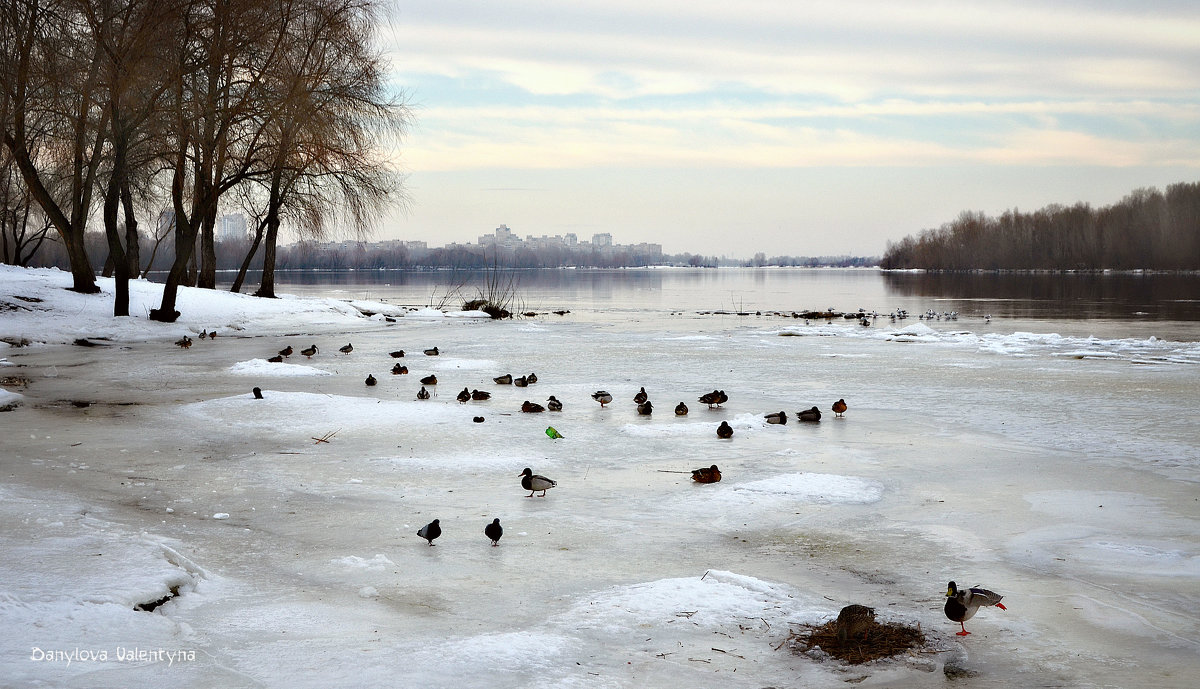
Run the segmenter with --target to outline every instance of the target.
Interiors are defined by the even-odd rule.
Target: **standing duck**
[[[420,529],[417,533],[418,536],[427,540],[430,546],[434,545],[433,541],[442,534],[438,518],[434,520]]]
[[[562,405],[561,401],[557,400],[555,396],[551,395],[548,400],[546,406],[547,409],[552,412],[562,412]]]
[[[717,465],[714,464],[707,468],[700,468],[692,471],[692,480],[701,483],[712,483],[719,482],[722,477]]]
[[[865,638],[875,620],[875,609],[862,605],[852,604],[842,608],[835,623],[836,637],[843,643],[852,638]]]
[[[786,424],[788,416],[786,412],[782,411],[774,413],[770,413],[765,416],[767,423],[772,424]]]
[[[404,350],[396,350],[389,353],[392,358],[401,358],[405,356]]]
[[[633,400],[636,404],[640,405],[648,400],[648,395],[644,387],[641,387],[638,393],[634,396]]]
[[[798,419],[803,422],[819,422],[821,418],[821,411],[815,406],[809,409],[797,412]]]
[[[954,581],[950,581],[946,595],[947,599],[944,609],[946,615],[950,620],[960,622],[961,631],[955,635],[963,636],[971,634],[965,628],[965,621],[972,618],[981,606],[994,606],[1006,611],[1006,607],[1000,602],[1004,597],[984,588],[970,588],[963,590],[958,589]]]
[[[465,388],[457,395],[457,400],[461,403],[465,403],[471,400],[471,393],[467,387],[463,387]]]
[[[718,390],[714,390],[713,392],[702,395],[697,400],[706,404],[711,408],[722,403],[722,393]]]
[[[348,343],[348,344],[339,348],[339,351],[343,353],[348,354],[353,351],[353,347],[352,343]]]
[[[185,336],[175,342],[174,344],[182,348],[186,349],[191,347],[192,343],[192,339],[188,336]]]
[[[435,373],[425,377],[420,380],[421,384],[426,385],[437,385],[438,382]]]
[[[375,386],[377,383],[377,381],[373,374],[369,374],[364,383],[368,386]]]
[[[727,421],[722,421],[716,432],[717,436],[722,439],[730,439],[733,435],[733,430]]]
[[[843,398],[839,400],[832,404],[832,409],[838,417],[842,416],[847,409],[848,408]]]
[[[417,393],[417,399],[422,400],[426,400],[430,399],[430,394],[423,385]]]
[[[510,374],[506,374],[493,378],[493,379],[496,384],[507,385],[513,383],[513,376]]]
[[[521,407],[521,412],[532,413],[539,413],[545,411],[545,409],[542,405],[525,400]]]
[[[591,395],[593,399],[600,403],[602,407],[611,402],[613,398],[611,394],[603,390],[595,392]]]
[[[471,399],[474,401],[485,401],[490,399],[491,393],[475,389],[471,391]]]
[[[500,524],[500,520],[496,517],[492,522],[486,525],[484,529],[485,536],[491,539],[493,548],[494,547],[498,546],[498,542],[503,534],[503,529]]]
[[[284,358],[289,357],[293,354],[293,350],[292,346],[288,345],[283,349],[279,351],[279,355]]]
[[[399,375],[408,374],[408,368],[400,363],[396,363],[391,370],[392,375]]]
[[[688,408],[685,403],[681,402],[675,407],[674,411],[676,416],[686,416],[688,413]]]
[[[309,347],[300,351],[301,354],[305,356],[306,358],[310,358],[319,352],[318,346],[314,344]]]
[[[556,486],[556,481],[540,475],[533,474],[531,469],[526,467],[520,475],[522,477],[521,484],[523,489],[532,491],[527,497],[533,497],[534,492],[538,491],[542,491],[541,497],[545,497],[547,490]]]

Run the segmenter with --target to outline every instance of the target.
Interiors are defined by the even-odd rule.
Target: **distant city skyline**
[[[398,149],[399,166],[407,176],[409,208],[381,222],[373,238],[467,243],[500,221],[534,236],[603,233],[661,245],[665,254],[689,251],[713,255],[880,255],[888,242],[951,221],[964,210],[992,213],[1079,202],[1108,206],[1137,188],[1200,180],[1200,6],[1180,1],[1125,3],[1063,2],[893,3],[880,0],[838,2],[661,2],[491,3],[468,0],[455,3],[403,3],[390,21],[391,80],[413,108],[415,122]]]

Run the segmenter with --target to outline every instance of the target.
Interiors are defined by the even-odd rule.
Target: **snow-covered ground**
[[[0,268],[0,340],[31,344],[0,347],[2,458],[0,465],[0,687],[398,686],[403,687],[735,687],[932,686],[1192,687],[1200,669],[1200,432],[1192,422],[1200,387],[1200,344],[1144,338],[1104,339],[973,329],[966,323],[852,325],[696,316],[546,317],[501,321],[375,302],[251,297],[183,288],[175,325],[149,322],[161,286],[134,282],[131,318],[111,318],[111,281],[98,296],[73,294],[65,273]],[[934,651],[858,667],[792,654],[782,645],[794,625],[827,621],[849,602],[875,606],[880,619],[922,626]],[[1003,593],[1007,611],[988,608],[967,623],[967,638],[940,611],[949,579]],[[526,497],[517,475],[526,466],[559,482],[545,497]],[[519,405],[554,395],[565,404],[560,413],[522,414]],[[493,384],[493,375],[533,373],[540,381],[525,389]],[[725,477],[718,484],[694,484],[689,471],[716,463]],[[656,407],[652,417],[638,416],[631,397],[644,385]],[[436,517],[444,532],[431,548],[415,532]],[[820,424],[800,424],[793,413],[817,404],[826,413]],[[711,410],[696,397],[719,387],[730,402]],[[482,528],[498,516],[506,532],[493,549]],[[488,402],[457,403],[462,387],[492,392]],[[417,400],[420,377],[439,379],[430,400]],[[767,425],[762,415],[783,409],[793,414],[787,425]],[[284,364],[266,361],[288,344],[297,351]],[[589,398],[599,388],[615,396],[605,409]],[[736,430],[730,441],[714,436],[722,419]],[[842,419],[828,409],[840,397],[851,407]],[[691,408],[684,418],[671,413],[680,400]]]

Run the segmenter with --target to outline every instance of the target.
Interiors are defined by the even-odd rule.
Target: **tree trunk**
[[[264,250],[264,262],[260,287],[255,296],[267,298],[275,298],[274,285],[276,246],[279,225],[280,221],[277,209],[268,210],[266,240]]]
[[[137,223],[133,206],[132,195],[126,178],[121,187],[121,199],[124,212],[125,224],[125,247],[130,278],[136,278],[140,273],[140,242]]]
[[[265,228],[265,221],[257,223],[257,224],[252,244],[244,258],[230,291],[236,293],[240,292],[242,286],[245,279],[246,274],[259,247],[262,242]]]

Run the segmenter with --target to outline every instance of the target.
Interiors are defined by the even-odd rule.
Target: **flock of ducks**
[[[960,590],[954,581],[949,581],[944,611],[947,618],[960,624],[959,636],[970,635],[964,624],[983,607],[1007,608],[1001,603],[1003,596],[987,589],[975,587]],[[874,623],[875,613],[873,608],[856,604],[843,607],[835,623],[837,638],[842,641],[867,635]],[[548,490],[557,486],[557,481],[532,472],[527,466],[519,475],[521,488],[530,491],[526,497],[545,497]],[[692,470],[691,477],[693,481],[704,484],[721,482],[722,474],[717,464]],[[562,412],[562,402],[551,394],[545,406],[526,400],[521,405],[521,412],[534,413],[545,411]],[[537,383],[536,373],[517,377],[507,374],[492,378],[496,384],[524,387]],[[434,519],[416,532],[431,546],[443,534],[439,519]],[[700,395],[698,401],[713,409],[728,401],[729,397],[722,389]],[[639,415],[652,415],[653,407],[645,388],[641,387],[633,399]],[[491,393],[465,387],[457,396],[458,403],[490,400]],[[498,517],[484,526],[484,534],[495,548],[504,533]],[[818,406],[795,413],[800,422],[819,422],[822,415]],[[437,385],[437,376],[432,374],[421,379],[422,386],[416,395],[418,399],[425,400],[431,397],[425,386]],[[787,424],[787,411],[767,413],[764,419],[770,424]],[[605,390],[598,390],[590,396],[603,407],[612,402],[613,396]],[[719,439],[730,439],[733,435],[733,428],[723,420],[715,431]],[[293,346],[288,345],[267,361],[278,363],[294,354]],[[842,417],[849,407],[844,399],[839,399],[830,406],[837,417]],[[309,359],[319,353],[318,346],[314,344],[299,353]],[[192,345],[191,337],[185,336],[174,343],[185,350]],[[687,404],[679,402],[674,409],[676,416],[687,416]],[[392,369],[392,374],[408,374],[408,368],[398,363]],[[422,351],[426,356],[439,356],[440,350],[436,346]],[[338,350],[345,355],[355,351],[350,342]],[[392,358],[404,358],[405,350],[397,350],[389,353]],[[377,380],[370,373],[364,384],[375,387]],[[261,389],[255,386],[253,392],[255,399],[263,399]],[[551,426],[546,433],[553,438],[562,438]],[[474,422],[483,422],[483,417],[476,416]],[[214,330],[207,338],[217,337]]]

